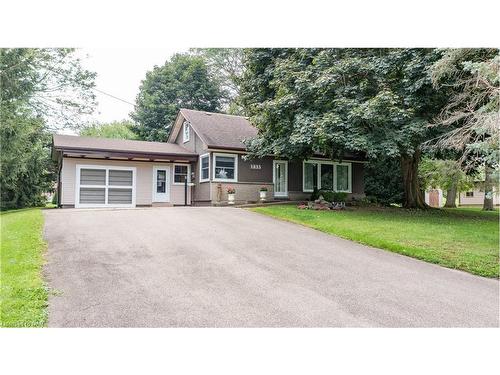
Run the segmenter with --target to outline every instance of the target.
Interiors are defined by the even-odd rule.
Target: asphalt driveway
[[[49,326],[56,327],[378,327],[468,327],[499,326],[499,281],[444,268],[385,251],[361,245],[294,224],[280,221],[241,209],[176,207],[123,210],[46,210],[45,236],[49,244],[45,272],[50,286],[57,292],[49,298]]]

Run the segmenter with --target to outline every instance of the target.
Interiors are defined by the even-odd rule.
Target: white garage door
[[[130,167],[102,166],[92,165],[76,165],[76,180],[75,203],[75,208],[94,207],[135,207],[136,167]]]

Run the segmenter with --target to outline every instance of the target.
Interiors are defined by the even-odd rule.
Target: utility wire
[[[92,89],[100,93],[108,96],[115,99],[130,105],[134,106],[136,105],[125,100],[108,93],[105,92],[101,90],[94,87]]]

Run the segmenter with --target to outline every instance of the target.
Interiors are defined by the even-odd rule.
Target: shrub
[[[328,190],[321,190],[317,192],[317,197],[321,196],[327,201],[331,203],[334,202],[345,202],[347,198],[348,194],[349,193],[341,192],[336,192]],[[315,198],[314,200],[318,199],[319,198]]]
[[[313,192],[312,192],[310,200],[313,201],[318,199],[320,194],[319,190],[316,188],[314,188]]]
[[[51,203],[55,205],[57,205],[58,201],[58,196],[57,189],[52,198],[52,202]]]

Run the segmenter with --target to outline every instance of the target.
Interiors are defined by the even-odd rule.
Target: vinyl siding
[[[151,205],[153,197],[153,166],[158,165],[170,165],[171,175],[169,176],[170,184],[170,202],[175,205],[184,205],[184,185],[172,185],[173,177],[173,166],[168,163],[163,164],[151,162],[141,162],[108,160],[96,160],[73,158],[64,158],[61,173],[61,204],[67,206],[73,206],[75,203],[76,164],[108,166],[118,166],[135,167],[137,172],[136,181],[136,205]],[[188,188],[188,205],[190,201],[190,194],[191,188]]]

